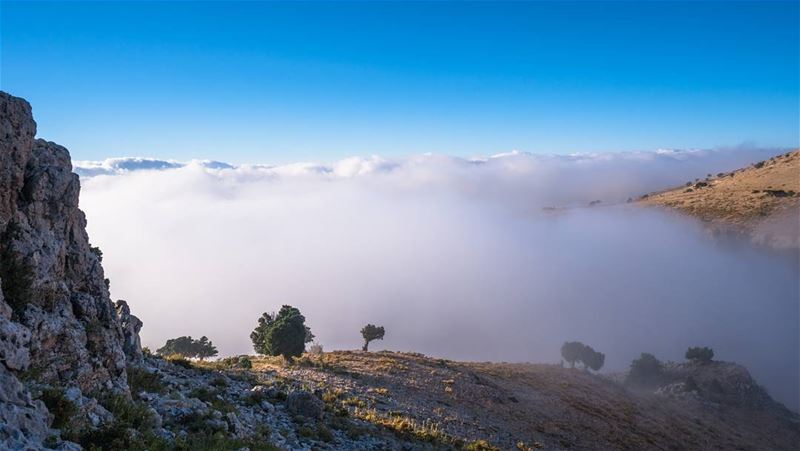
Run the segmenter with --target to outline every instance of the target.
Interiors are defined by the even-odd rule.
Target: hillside
[[[696,217],[708,224],[716,231],[736,233],[747,235],[757,242],[779,248],[800,248],[800,179],[800,150],[789,152],[732,172],[709,175],[706,179],[689,182],[684,186],[644,196],[640,202],[646,205],[667,207]]]
[[[669,449],[795,449],[800,442],[800,417],[772,400],[752,379],[743,367],[725,362],[666,364],[661,382],[646,390],[635,390],[607,377],[558,365],[456,362],[407,353],[338,351],[315,356],[307,354],[288,367],[278,358],[240,356],[210,363],[178,361],[183,367],[156,357],[148,357],[142,371],[149,376],[147,385],[132,383],[132,390],[163,417],[164,435],[180,434],[200,417],[205,426],[243,435],[263,434],[261,439],[285,449]]]

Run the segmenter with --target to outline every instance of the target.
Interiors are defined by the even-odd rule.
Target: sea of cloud
[[[126,299],[144,323],[143,343],[156,348],[175,335],[209,336],[224,355],[252,352],[248,336],[261,312],[278,310],[283,303],[299,307],[325,350],[359,348],[359,329],[368,322],[386,326],[386,339],[372,346],[468,360],[558,362],[561,342],[580,339],[606,354],[606,370],[622,370],[643,351],[664,359],[680,359],[688,345],[711,345],[720,359],[742,362],[778,398],[796,409],[798,402],[798,259],[737,242],[712,238],[696,220],[627,202],[629,198],[746,165],[781,152],[777,149],[741,149],[561,155],[515,153],[469,159],[430,154],[398,159],[352,158],[331,164],[237,165],[205,161],[180,162],[128,158],[75,163],[82,180],[81,207],[86,211],[93,244],[101,246],[113,297]]]

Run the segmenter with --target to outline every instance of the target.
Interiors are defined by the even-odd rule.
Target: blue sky
[[[518,150],[534,152],[617,151],[725,146],[751,142],[764,146],[798,146],[799,3],[652,2],[642,3],[316,3],[208,2],[54,3],[2,1],[0,88],[31,101],[41,136],[68,146],[76,159],[100,159],[113,156],[147,156],[178,159],[205,158],[239,162],[329,161],[352,155],[398,156],[426,152],[471,156]]]

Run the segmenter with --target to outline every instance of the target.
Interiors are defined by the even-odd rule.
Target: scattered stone
[[[324,402],[312,393],[306,391],[298,390],[289,394],[286,402],[287,408],[290,412],[307,418],[318,419],[322,417],[324,406]]]

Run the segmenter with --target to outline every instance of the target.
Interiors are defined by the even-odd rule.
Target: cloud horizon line
[[[514,150],[481,156],[465,157],[441,153],[430,152],[400,157],[383,157],[377,154],[366,156],[351,156],[327,162],[312,160],[273,164],[267,163],[250,163],[234,164],[215,159],[196,159],[184,160],[134,156],[111,157],[100,160],[73,160],[73,171],[85,178],[107,175],[122,175],[140,171],[161,171],[179,169],[192,166],[208,170],[237,170],[264,171],[273,172],[277,175],[297,175],[324,174],[348,178],[380,171],[387,172],[409,163],[417,163],[433,160],[445,161],[469,165],[479,165],[499,160],[518,159],[527,159],[533,162],[587,163],[609,161],[650,161],[656,159],[679,161],[732,153],[756,153],[765,157],[790,151],[794,147],[754,147],[742,145],[731,147],[677,149],[673,148],[661,148],[649,150],[596,152],[544,153]]]

